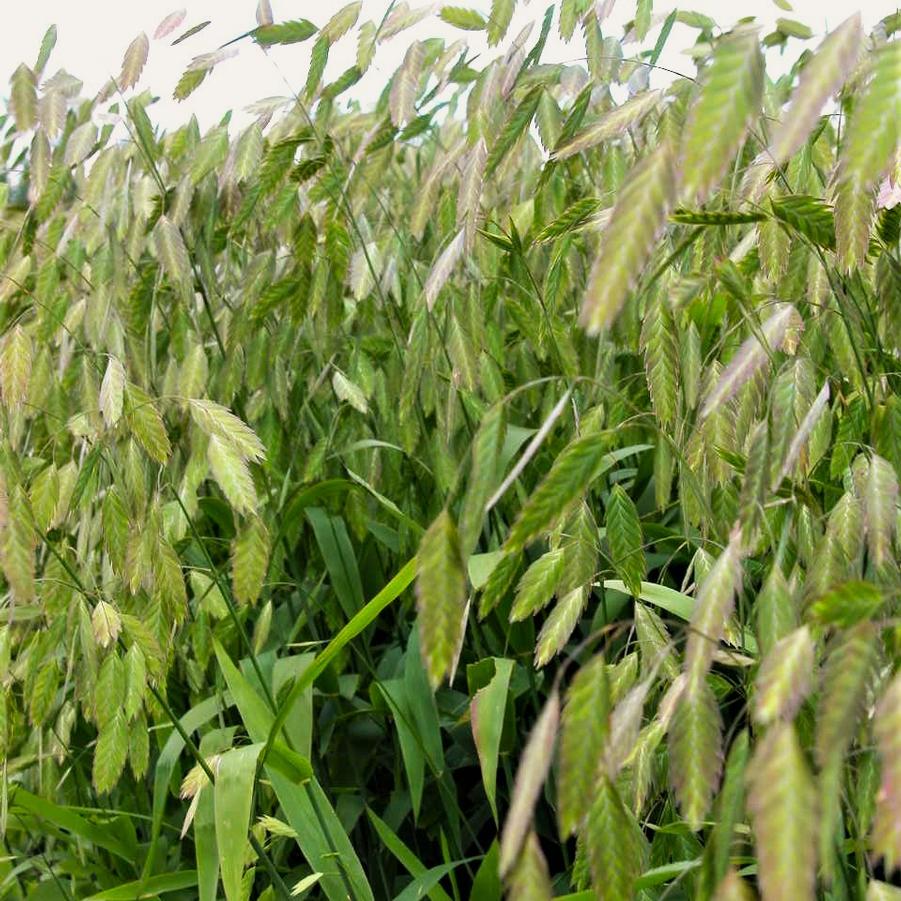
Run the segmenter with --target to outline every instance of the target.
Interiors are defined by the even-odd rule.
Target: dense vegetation
[[[381,21],[362,23],[354,2],[321,27],[302,20],[273,23],[263,1],[255,29],[191,63],[175,94],[187,97],[236,46],[261,57],[275,44],[313,46],[309,74],[297,97],[261,100],[241,127],[158,129],[140,75],[153,40],[141,34],[127,50],[120,77],[90,99],[75,76],[49,68],[56,31],[49,30],[35,65],[16,69],[0,131],[0,446],[2,898],[398,899],[695,898],[897,898],[901,860],[901,507],[901,157],[901,15],[890,15],[869,35],[853,15],[777,80],[766,74],[765,47],[793,52],[808,28],[787,18],[765,35],[748,20],[728,32],[696,12],[656,17],[642,0],[624,37],[605,31],[607,3],[563,0],[522,34],[507,33],[515,0],[492,0],[489,14],[452,6],[437,11],[464,39],[412,42],[374,110],[344,102],[380,47],[432,12],[394,3]],[[646,84],[675,22],[697,31],[685,72],[657,91]],[[585,51],[584,64],[541,63],[551,27]],[[323,84],[330,46],[357,40],[357,65]],[[486,31],[497,58],[471,58],[465,31]],[[171,15],[152,39],[174,41],[192,23]]]

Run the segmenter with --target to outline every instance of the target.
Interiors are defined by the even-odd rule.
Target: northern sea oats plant
[[[428,9],[394,1],[380,20],[360,22],[361,3],[347,4],[328,21],[276,20],[263,0],[246,34],[196,56],[175,87],[177,99],[193,94],[227,57],[287,45],[310,65],[295,95],[259,100],[237,128],[228,114],[204,135],[193,118],[172,132],[157,128],[143,65],[161,41],[204,42],[203,28],[176,12],[127,47],[119,76],[91,98],[73,73],[52,70],[52,27],[34,64],[16,68],[0,125],[0,604],[0,898],[27,899],[460,899],[884,899],[901,898],[901,252],[901,14],[892,11],[868,34],[855,13],[800,54],[810,29],[786,17],[766,33],[749,17],[728,30],[692,11],[657,12],[640,0],[624,36],[609,28],[609,2],[563,0],[514,33],[515,0]],[[400,63],[371,109],[345,99],[389,41]],[[650,90],[649,77],[675,27],[695,36],[684,71]],[[356,65],[326,83],[328,56],[337,42],[356,42]],[[409,27],[438,18],[461,38],[405,41]],[[579,59],[567,65],[541,61],[554,27]],[[767,48],[798,56],[784,76],[769,74]],[[488,55],[470,52],[471,33],[487,36]]]

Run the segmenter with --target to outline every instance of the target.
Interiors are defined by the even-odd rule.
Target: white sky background
[[[45,28],[57,24],[58,41],[45,72],[48,76],[61,67],[84,81],[84,96],[92,96],[109,76],[118,75],[124,50],[141,30],[151,36],[162,18],[177,8],[187,8],[185,23],[166,39],[151,42],[150,55],[137,90],[149,87],[160,98],[149,111],[153,123],[174,129],[194,113],[205,131],[229,109],[237,111],[263,97],[288,94],[303,87],[313,41],[263,51],[249,40],[241,41],[239,55],[220,64],[194,94],[181,104],[171,99],[173,88],[192,57],[210,50],[255,26],[255,0],[32,0],[6,6],[0,38],[0,94],[8,95],[8,77],[21,60],[33,66]],[[835,0],[794,0],[791,13],[769,0],[688,0],[679,7],[707,14],[725,29],[742,16],[754,14],[766,30],[782,15],[808,24],[816,36],[809,43],[792,39],[784,56],[788,66],[807,44],[815,47],[822,36],[858,8],[862,12],[866,29],[898,7],[892,0],[860,0],[851,4]],[[525,23],[536,22],[527,47],[537,39],[541,17],[552,0],[519,0],[514,18],[503,44],[489,50],[483,33],[460,31],[436,18],[443,3],[411,0],[410,7],[433,5],[435,14],[381,45],[364,80],[344,95],[367,106],[375,102],[412,40],[435,36],[466,40],[472,52],[482,54],[476,65],[501,54]],[[355,63],[356,29],[366,19],[380,21],[390,0],[365,0],[357,26],[331,49],[325,83]],[[304,17],[321,27],[346,0],[271,0],[275,21]],[[693,75],[694,63],[682,51],[693,43],[698,32],[676,24],[658,64]],[[554,23],[542,62],[575,62],[584,55],[584,43],[578,27],[568,45],[561,40]],[[635,0],[616,0],[612,13],[602,26],[603,34],[622,37],[623,25],[635,15]],[[174,48],[170,42],[189,26],[211,19],[209,27]],[[487,14],[491,0],[446,0],[447,5],[471,7]],[[673,8],[672,0],[657,0],[654,13],[665,14]],[[644,46],[653,46],[660,24],[648,36]],[[669,77],[657,72],[650,81],[653,87]],[[779,49],[770,52],[771,63],[778,69]]]

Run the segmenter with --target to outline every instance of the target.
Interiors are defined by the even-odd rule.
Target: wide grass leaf
[[[381,818],[376,815],[371,809],[367,808],[367,815],[384,845],[401,863],[415,880],[426,876],[428,869],[419,859],[416,855]],[[428,890],[427,895],[433,901],[450,901],[450,897],[438,884]]]
[[[349,839],[331,804],[314,776],[298,771],[291,776],[285,775],[285,770],[268,760],[270,731],[278,724],[273,714],[217,642],[214,647],[220,670],[234,698],[245,727],[253,743],[267,742],[264,770],[289,823],[297,833],[299,847],[314,871],[323,873],[321,884],[329,899],[345,901],[349,885],[359,899],[372,899],[373,895],[364,871]]]
[[[124,834],[118,833],[114,823],[108,821],[104,812],[98,809],[98,822],[94,822],[86,816],[88,810],[78,813],[66,806],[59,805],[33,794],[25,789],[17,786],[10,796],[11,811],[21,811],[40,820],[44,820],[89,843],[106,850],[127,862],[132,862],[135,858],[135,851],[128,846],[127,838]]]
[[[196,871],[190,870],[179,870],[175,872],[152,876],[146,879],[123,884],[89,896],[84,901],[134,901],[138,899],[193,889],[198,883],[198,875]]]
[[[488,684],[475,693],[470,704],[470,716],[474,742],[478,753],[483,782],[488,800],[496,820],[497,819],[496,790],[499,751],[508,700],[509,685],[515,662],[504,658],[493,658],[495,672]]]
[[[341,607],[349,620],[364,606],[364,596],[360,574],[353,546],[344,521],[342,517],[331,514],[319,507],[308,507],[305,512],[306,517],[312,526],[316,541],[326,565],[333,589]]]
[[[223,888],[227,901],[234,901],[242,897],[242,884],[244,853],[250,821],[257,761],[263,745],[259,743],[229,750],[219,758],[214,789],[215,828],[220,870]]]

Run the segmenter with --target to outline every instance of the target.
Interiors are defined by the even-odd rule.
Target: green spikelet
[[[769,150],[768,157],[772,164],[781,165],[799,149],[815,125],[823,105],[838,89],[853,67],[859,53],[862,36],[861,17],[856,13],[847,19],[827,36],[804,67],[790,105],[774,130]]]
[[[807,576],[804,585],[804,598],[809,601],[820,597],[828,592],[832,586],[848,578],[850,574],[847,558],[840,542],[833,534],[827,532],[808,556],[809,560]],[[804,536],[799,534],[799,544]]]
[[[773,199],[770,204],[776,218],[789,225],[792,230],[808,239],[812,244],[828,250],[835,250],[835,234],[834,215],[830,206],[820,198],[811,195],[793,194]]]
[[[792,720],[811,689],[812,684],[815,647],[810,631],[805,625],[779,640],[763,660],[757,675],[754,716],[757,722],[765,724],[781,719]]]
[[[666,508],[670,499],[674,474],[675,462],[673,452],[667,440],[661,433],[655,446],[654,463],[654,477],[655,501],[658,511]]]
[[[35,126],[37,118],[37,104],[36,78],[35,73],[23,63],[16,68],[11,78],[10,109],[13,114],[17,131],[26,132]]]
[[[682,334],[681,351],[681,373],[682,389],[686,407],[691,411],[696,407],[700,392],[701,371],[703,363],[701,337],[695,324],[692,320]]]
[[[466,602],[466,587],[463,563],[456,526],[446,509],[434,521],[422,538],[417,556],[416,590],[421,652],[430,682],[435,688],[450,671],[461,637],[464,626],[463,616]]]
[[[126,692],[124,706],[124,711],[127,719],[132,722],[142,708],[144,695],[147,685],[147,677],[146,658],[138,644],[132,644],[125,657]]]
[[[827,658],[823,679],[823,688],[818,707],[815,752],[818,765],[823,769],[842,757],[853,739],[855,725],[863,704],[866,689],[876,657],[875,626],[870,623],[862,623],[837,638]]]
[[[661,95],[659,91],[644,91],[631,98],[620,106],[614,108],[597,119],[589,123],[570,139],[561,142],[554,150],[554,158],[561,161],[581,152],[592,148],[621,134],[631,126],[635,125],[660,103]]]
[[[716,699],[706,679],[689,679],[677,702],[669,728],[668,740],[670,780],[682,814],[691,829],[695,831],[700,829],[708,812],[719,781],[722,768],[722,723]]]
[[[28,698],[29,714],[29,720],[33,726],[41,727],[53,711],[59,683],[59,669],[55,660],[51,660],[39,669],[33,681]]]
[[[707,393],[700,415],[705,418],[734,396],[745,386],[754,384],[753,380],[768,360],[768,355],[778,348],[791,348],[796,345],[798,334],[803,327],[803,321],[795,308],[789,304],[775,304],[772,311],[759,330],[742,343],[726,367],[715,381],[715,387]]]
[[[17,325],[4,337],[0,351],[0,387],[4,404],[10,412],[16,410],[27,398],[33,358],[33,348],[31,338],[21,326]]]
[[[594,263],[583,303],[581,321],[590,334],[596,334],[609,328],[617,318],[654,245],[658,232],[664,223],[674,196],[675,179],[671,149],[664,144],[642,161],[631,174],[627,183],[623,187],[603,236],[601,249]]]
[[[597,655],[577,672],[566,694],[562,716],[560,742],[560,763],[558,773],[558,817],[561,836],[566,837],[574,833],[588,811],[597,779],[601,754],[609,729],[610,698],[606,663],[602,655]]]
[[[150,748],[149,731],[143,714],[136,718],[135,722],[129,725],[129,744],[128,755],[129,765],[136,780],[142,780],[148,770]]]
[[[846,270],[861,264],[865,258],[873,211],[872,198],[877,181],[886,169],[898,145],[901,126],[901,39],[887,41],[873,52],[869,79],[851,117],[842,147],[836,191],[836,222],[839,256]]]
[[[797,546],[799,559],[809,569],[813,566],[816,547],[823,537],[819,523],[815,519],[810,507],[803,505],[797,510]]]
[[[740,583],[741,571],[740,536],[737,532],[732,535],[729,543],[717,559],[713,567],[703,580],[695,604],[685,656],[685,670],[691,681],[700,681],[708,672],[715,651],[723,635],[734,604],[735,595]]]
[[[874,731],[881,767],[881,781],[878,793],[871,840],[874,856],[884,861],[886,871],[891,872],[901,867],[901,674],[896,674],[885,690],[877,706]]]
[[[777,219],[773,218],[759,223],[757,227],[758,239],[758,253],[763,273],[770,282],[777,284],[785,273],[788,266],[791,240],[787,230]]]
[[[749,549],[753,546],[765,499],[770,472],[768,424],[762,420],[755,427],[750,435],[747,462],[739,499],[739,515],[742,533],[743,546]]]
[[[265,455],[263,444],[253,431],[240,419],[223,406],[212,401],[203,399],[192,399],[189,404],[193,420],[209,437],[215,436],[228,443],[243,460],[261,461]]]
[[[530,829],[518,858],[507,878],[507,897],[513,901],[551,901],[554,897],[547,864],[535,832]]]
[[[808,611],[811,620],[818,623],[836,625],[843,628],[848,628],[865,619],[873,618],[883,603],[883,595],[875,585],[867,582],[852,580],[835,586],[824,594],[816,598],[810,605]]]
[[[552,598],[563,570],[564,552],[562,548],[558,548],[543,555],[528,568],[520,580],[510,615],[510,621],[515,622],[525,619],[544,607]]]
[[[847,560],[852,564],[858,563],[864,546],[863,539],[864,532],[863,507],[855,492],[851,491],[846,491],[835,505],[829,515],[827,527],[827,534],[834,538],[840,545]]]
[[[537,85],[529,91],[522,100],[512,111],[509,117],[501,129],[490,150],[485,166],[485,177],[490,178],[510,151],[527,130],[537,110],[543,88]]]
[[[844,269],[848,271],[863,264],[867,254],[868,244],[875,212],[875,191],[873,187],[862,187],[849,177],[837,181],[834,191],[837,255]],[[837,342],[843,340],[840,336],[836,335]]]
[[[878,575],[887,575],[893,567],[897,573],[897,566],[892,549],[893,537],[897,523],[896,508],[899,492],[898,479],[892,466],[886,459],[874,454],[870,461],[864,494],[864,519],[866,524],[867,542],[869,561]]]
[[[581,586],[559,599],[545,622],[537,639],[534,658],[536,667],[542,667],[562,651],[579,621],[587,599],[587,589]]]
[[[781,473],[784,462],[787,458],[793,440],[804,417],[814,400],[815,390],[813,375],[809,360],[798,358],[783,366],[772,387],[770,437],[771,481],[775,483]]]
[[[93,781],[95,789],[101,793],[107,793],[114,788],[124,768],[128,753],[128,723],[122,710],[117,710],[106,725],[100,731],[94,753],[93,766]]]
[[[399,414],[402,422],[411,418],[415,405],[419,399],[420,377],[429,355],[430,336],[428,311],[423,306],[413,318],[406,349],[405,362],[407,369],[407,376],[404,380],[399,402]]]
[[[513,14],[516,0],[493,0],[488,20],[487,29],[489,46],[495,46],[503,40],[511,21]]]
[[[246,462],[230,443],[216,435],[209,437],[207,448],[207,459],[213,476],[229,502],[238,512],[247,513],[254,512],[258,504],[253,481]]]
[[[714,814],[714,825],[710,835],[703,875],[706,885],[722,885],[722,881],[728,877],[735,828],[743,817],[745,806],[745,791],[746,771],[750,752],[748,732],[742,730],[731,743],[724,770],[723,785],[715,803]]]
[[[663,621],[649,605],[635,602],[635,625],[641,656],[641,669],[643,676],[647,676],[658,666],[663,677],[670,681],[675,680],[680,674],[674,651],[670,645],[671,637]]]
[[[595,433],[576,438],[561,453],[546,476],[526,502],[512,528],[504,548],[511,552],[519,550],[545,528],[549,527],[587,488],[593,480],[612,464],[612,459],[605,455],[609,445],[605,435]]]
[[[682,165],[683,177],[682,194],[688,203],[704,202],[729,166],[743,141],[749,124],[758,113],[762,96],[764,68],[756,28],[744,26],[723,37],[718,43],[711,63],[705,74],[703,86],[686,125]]]
[[[521,567],[521,554],[507,554],[502,557],[492,571],[483,587],[479,607],[479,618],[482,619],[497,606],[512,586]]]
[[[666,428],[674,422],[678,412],[679,347],[673,317],[668,305],[661,295],[648,309],[642,326],[641,343],[644,351],[645,371],[650,395],[659,423]]]
[[[646,807],[657,791],[659,778],[659,770],[658,766],[660,749],[666,734],[666,724],[657,718],[643,727],[625,763],[626,770],[620,778],[623,793],[630,788],[631,801],[629,805],[639,819]]]
[[[502,404],[497,404],[490,409],[480,425],[472,446],[472,464],[460,520],[461,542],[465,557],[476,545],[481,531],[485,505],[491,493],[495,489],[499,474],[499,457],[505,434],[505,424],[504,408]]]
[[[0,556],[4,573],[14,601],[18,603],[28,603],[34,598],[35,592],[34,561],[35,533],[27,497],[22,487],[17,485],[10,490],[8,498],[3,498],[6,503],[6,509],[2,511],[6,516],[5,528],[0,533],[2,544]]]
[[[596,897],[602,901],[627,901],[634,897],[635,883],[642,870],[647,854],[646,843],[641,830],[634,816],[625,805],[612,781],[603,775],[596,789],[587,820],[583,828],[583,839],[585,843],[593,887]]]
[[[162,418],[148,395],[136,386],[128,383],[125,390],[125,402],[126,418],[132,432],[147,454],[158,463],[166,463],[171,452],[171,447]]]
[[[192,274],[190,258],[181,233],[177,225],[163,215],[158,221],[154,231],[156,249],[165,272],[175,284],[186,290],[190,287],[192,280]]]
[[[261,592],[268,565],[270,539],[265,524],[255,516],[250,518],[237,535],[233,545],[232,560],[232,579],[235,598],[241,603],[255,603]]]
[[[793,725],[789,721],[773,725],[757,746],[749,770],[748,806],[751,812],[754,838],[758,859],[758,878],[765,901],[813,901],[816,875],[816,791]]]
[[[832,877],[835,855],[833,850],[839,825],[841,796],[841,773],[845,756],[853,740],[876,659],[876,629],[873,623],[863,622],[837,637],[827,658],[823,678],[823,685],[817,709],[815,758],[820,770],[818,793],[820,800],[820,861],[827,879]]]
[[[616,572],[632,594],[636,596],[640,593],[642,580],[646,573],[646,562],[642,545],[642,532],[637,510],[622,486],[616,485],[611,489],[606,511],[606,524],[607,538]]]
[[[501,835],[499,868],[502,879],[509,873],[519,854],[531,826],[534,807],[550,768],[557,736],[560,714],[560,700],[556,689],[549,697],[530,734],[518,766],[510,807]]]
[[[564,595],[579,587],[587,586],[598,571],[598,529],[587,503],[581,503],[566,523],[563,530],[564,538],[561,544],[564,556],[562,569],[557,588],[559,594]]]
[[[187,611],[187,595],[180,561],[175,551],[168,542],[160,541],[157,549],[158,555],[154,565],[154,594],[163,603],[166,614],[179,624],[184,618]]]
[[[877,452],[883,457],[891,462],[899,479],[901,479],[901,398],[897,395],[892,395],[886,399],[882,414],[881,421],[875,436]],[[899,289],[901,289],[901,280],[898,281]]]

